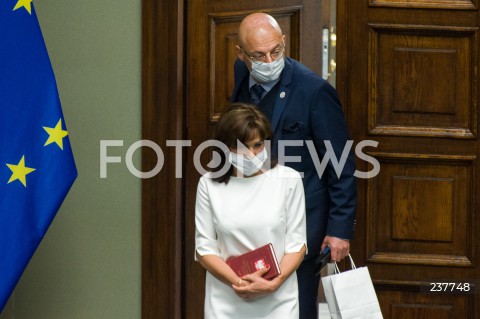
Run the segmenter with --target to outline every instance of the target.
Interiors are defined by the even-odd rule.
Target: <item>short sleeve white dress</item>
[[[231,177],[228,184],[215,182],[206,174],[200,179],[197,190],[196,207],[196,251],[200,256],[214,254],[225,260],[272,242],[279,263],[285,254],[298,252],[306,242],[305,200],[302,181],[299,172],[284,166],[278,165],[263,174],[247,178]],[[275,293],[252,299],[243,299],[237,296],[231,286],[221,282],[207,271],[206,278],[205,305],[205,319],[225,319],[266,318],[293,319],[298,318],[298,290],[296,272],[292,274]]]

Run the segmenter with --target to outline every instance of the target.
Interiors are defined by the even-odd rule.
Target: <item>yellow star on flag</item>
[[[25,160],[23,155],[18,165],[8,164],[6,164],[12,172],[12,175],[9,180],[7,184],[8,184],[16,180],[19,180],[26,188],[26,175],[36,170],[34,168],[26,167],[25,164]]]
[[[22,7],[24,7],[29,13],[31,16],[31,4],[32,0],[18,0],[18,1],[13,10],[11,11],[14,11]]]
[[[43,127],[45,130],[49,135],[49,137],[44,146],[46,146],[54,142],[63,150],[63,138],[68,135],[68,132],[62,129],[62,120],[60,119],[54,128],[47,127]]]

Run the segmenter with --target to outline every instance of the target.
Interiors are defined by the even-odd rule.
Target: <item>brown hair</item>
[[[216,126],[215,135],[215,139],[226,145],[229,148],[237,148],[237,141],[245,144],[258,136],[261,140],[270,140],[273,134],[268,120],[265,116],[256,106],[243,103],[233,103],[226,108],[220,117]],[[230,167],[229,171],[225,174],[221,176],[212,179],[220,183],[223,182],[227,184],[233,172],[233,167]],[[216,172],[226,165],[227,160],[225,152],[219,151],[221,159],[221,164],[211,171]],[[271,167],[274,167],[276,163],[272,162]]]

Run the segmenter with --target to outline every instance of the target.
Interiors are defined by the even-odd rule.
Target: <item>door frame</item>
[[[163,317],[178,319],[182,318],[183,230],[183,201],[184,179],[175,177],[176,166],[183,164],[181,160],[176,164],[175,148],[166,146],[166,140],[180,140],[184,139],[185,111],[184,41],[185,37],[184,22],[184,0],[142,0],[142,139],[153,141],[159,145],[165,157],[163,168],[157,176],[142,180],[142,259],[141,289],[142,319]],[[142,172],[150,171],[157,163],[158,159],[157,154],[145,146],[142,150]]]

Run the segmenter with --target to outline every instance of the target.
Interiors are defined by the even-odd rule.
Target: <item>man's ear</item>
[[[237,58],[243,61],[245,61],[244,59],[244,55],[242,50],[241,49],[239,45],[236,45],[235,48],[237,56]]]

